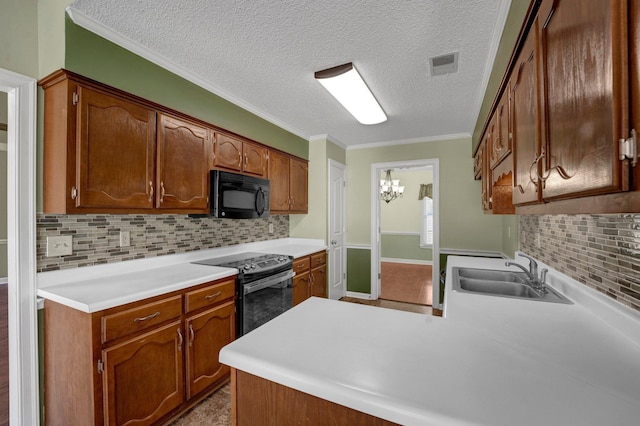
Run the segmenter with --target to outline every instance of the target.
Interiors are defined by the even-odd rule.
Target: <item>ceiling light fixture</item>
[[[362,124],[368,125],[381,123],[387,120],[387,117],[364,81],[352,63],[349,63],[317,72],[315,72],[315,77],[343,106],[358,121]]]
[[[387,204],[391,201],[401,196],[402,198],[405,187],[400,185],[400,180],[393,180],[391,177],[391,170],[386,170],[386,175],[384,180],[380,180],[380,198],[386,202]]]

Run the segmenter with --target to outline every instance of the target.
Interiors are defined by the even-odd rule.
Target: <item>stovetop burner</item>
[[[283,267],[289,266],[292,262],[293,257],[284,255],[274,254],[254,253],[251,252],[197,261],[191,263],[213,266],[227,267],[239,269],[240,275],[245,275],[257,273],[261,273],[275,269],[280,269]]]

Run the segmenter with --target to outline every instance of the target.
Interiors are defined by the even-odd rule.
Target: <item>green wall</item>
[[[371,165],[377,163],[426,159],[439,159],[440,179],[440,247],[494,251],[500,251],[502,246],[502,220],[500,216],[484,215],[481,208],[481,183],[473,179],[473,160],[469,154],[471,142],[470,138],[449,140],[364,149],[347,150],[348,177],[347,194],[347,216],[348,244],[370,244],[371,190]]]
[[[389,259],[404,259],[409,260],[432,261],[432,249],[424,248],[420,247],[420,235],[403,235],[381,234],[381,257]]]
[[[357,292],[366,294],[370,293],[371,283],[370,275],[371,273],[370,250],[357,248],[347,248],[347,291],[352,292]]]
[[[65,61],[65,68],[82,75],[184,113],[225,129],[305,159],[309,158],[308,141],[277,126],[194,84],[73,23],[70,18],[66,16]]]

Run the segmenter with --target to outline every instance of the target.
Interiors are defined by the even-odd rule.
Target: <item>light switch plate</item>
[[[47,236],[46,256],[48,257],[63,256],[72,254],[72,235],[65,235],[63,236]]]
[[[274,227],[273,223],[269,223],[268,226],[268,232],[269,234],[273,234],[274,232]]]

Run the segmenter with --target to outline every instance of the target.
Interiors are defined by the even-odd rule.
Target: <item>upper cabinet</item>
[[[208,177],[211,147],[211,130],[203,126],[175,117],[158,113],[157,144],[157,164],[156,207],[163,209],[183,209],[207,211],[209,191],[209,181]]]
[[[629,190],[628,161],[619,161],[619,140],[629,135],[628,113],[627,18],[627,1],[544,0],[538,13],[540,49],[543,60],[541,65],[543,114],[546,130],[543,140],[543,150],[540,154],[542,195],[545,200]]]
[[[265,146],[217,128],[204,122],[61,69],[40,81],[44,91],[44,212],[63,214],[102,213],[154,213],[207,214],[209,210],[209,171],[214,168],[270,179],[277,205],[272,203],[275,213],[307,213],[307,161],[276,151],[271,174],[269,164],[269,149]]]
[[[276,151],[270,151],[269,158],[270,202],[271,213],[307,213],[308,209],[308,162]]]
[[[510,81],[511,99],[512,134],[514,157],[513,185],[512,198],[514,204],[536,203],[541,201],[537,180],[539,169],[538,159],[540,147],[541,132],[539,114],[538,58],[539,58],[537,38],[537,32],[533,29],[529,34],[516,61]],[[535,29],[538,21],[536,20],[533,28]]]
[[[70,121],[69,130],[77,132],[74,138],[70,138],[68,147],[65,138],[59,141],[59,149],[63,152],[75,153],[75,168],[71,163],[68,168],[77,170],[77,175],[68,181],[69,188],[64,191],[70,210],[89,208],[150,208],[154,206],[155,165],[155,138],[156,116],[155,112],[135,103],[86,87],[76,86],[72,94],[72,108],[75,112],[74,116],[67,117]],[[45,162],[45,185],[58,174],[63,174],[73,171]],[[45,117],[45,132],[49,129],[50,120],[62,120],[66,118],[57,115]],[[52,102],[51,97],[47,97],[46,101]],[[44,134],[48,139],[52,134]]]
[[[638,154],[632,152],[630,116],[637,102],[640,77],[637,67],[638,43],[628,41],[639,39],[638,1],[534,0],[500,91],[501,95],[496,99],[477,153],[489,149],[493,184],[501,180],[504,185],[510,168],[512,172],[511,193],[516,213],[608,213],[640,211],[640,170],[632,165]],[[493,212],[496,213],[496,187],[485,189],[483,184],[483,194],[489,191]],[[508,127],[510,138],[504,138]]]
[[[235,171],[260,177],[266,177],[267,173],[268,151],[265,147],[260,145],[221,133],[215,133],[213,168]]]

